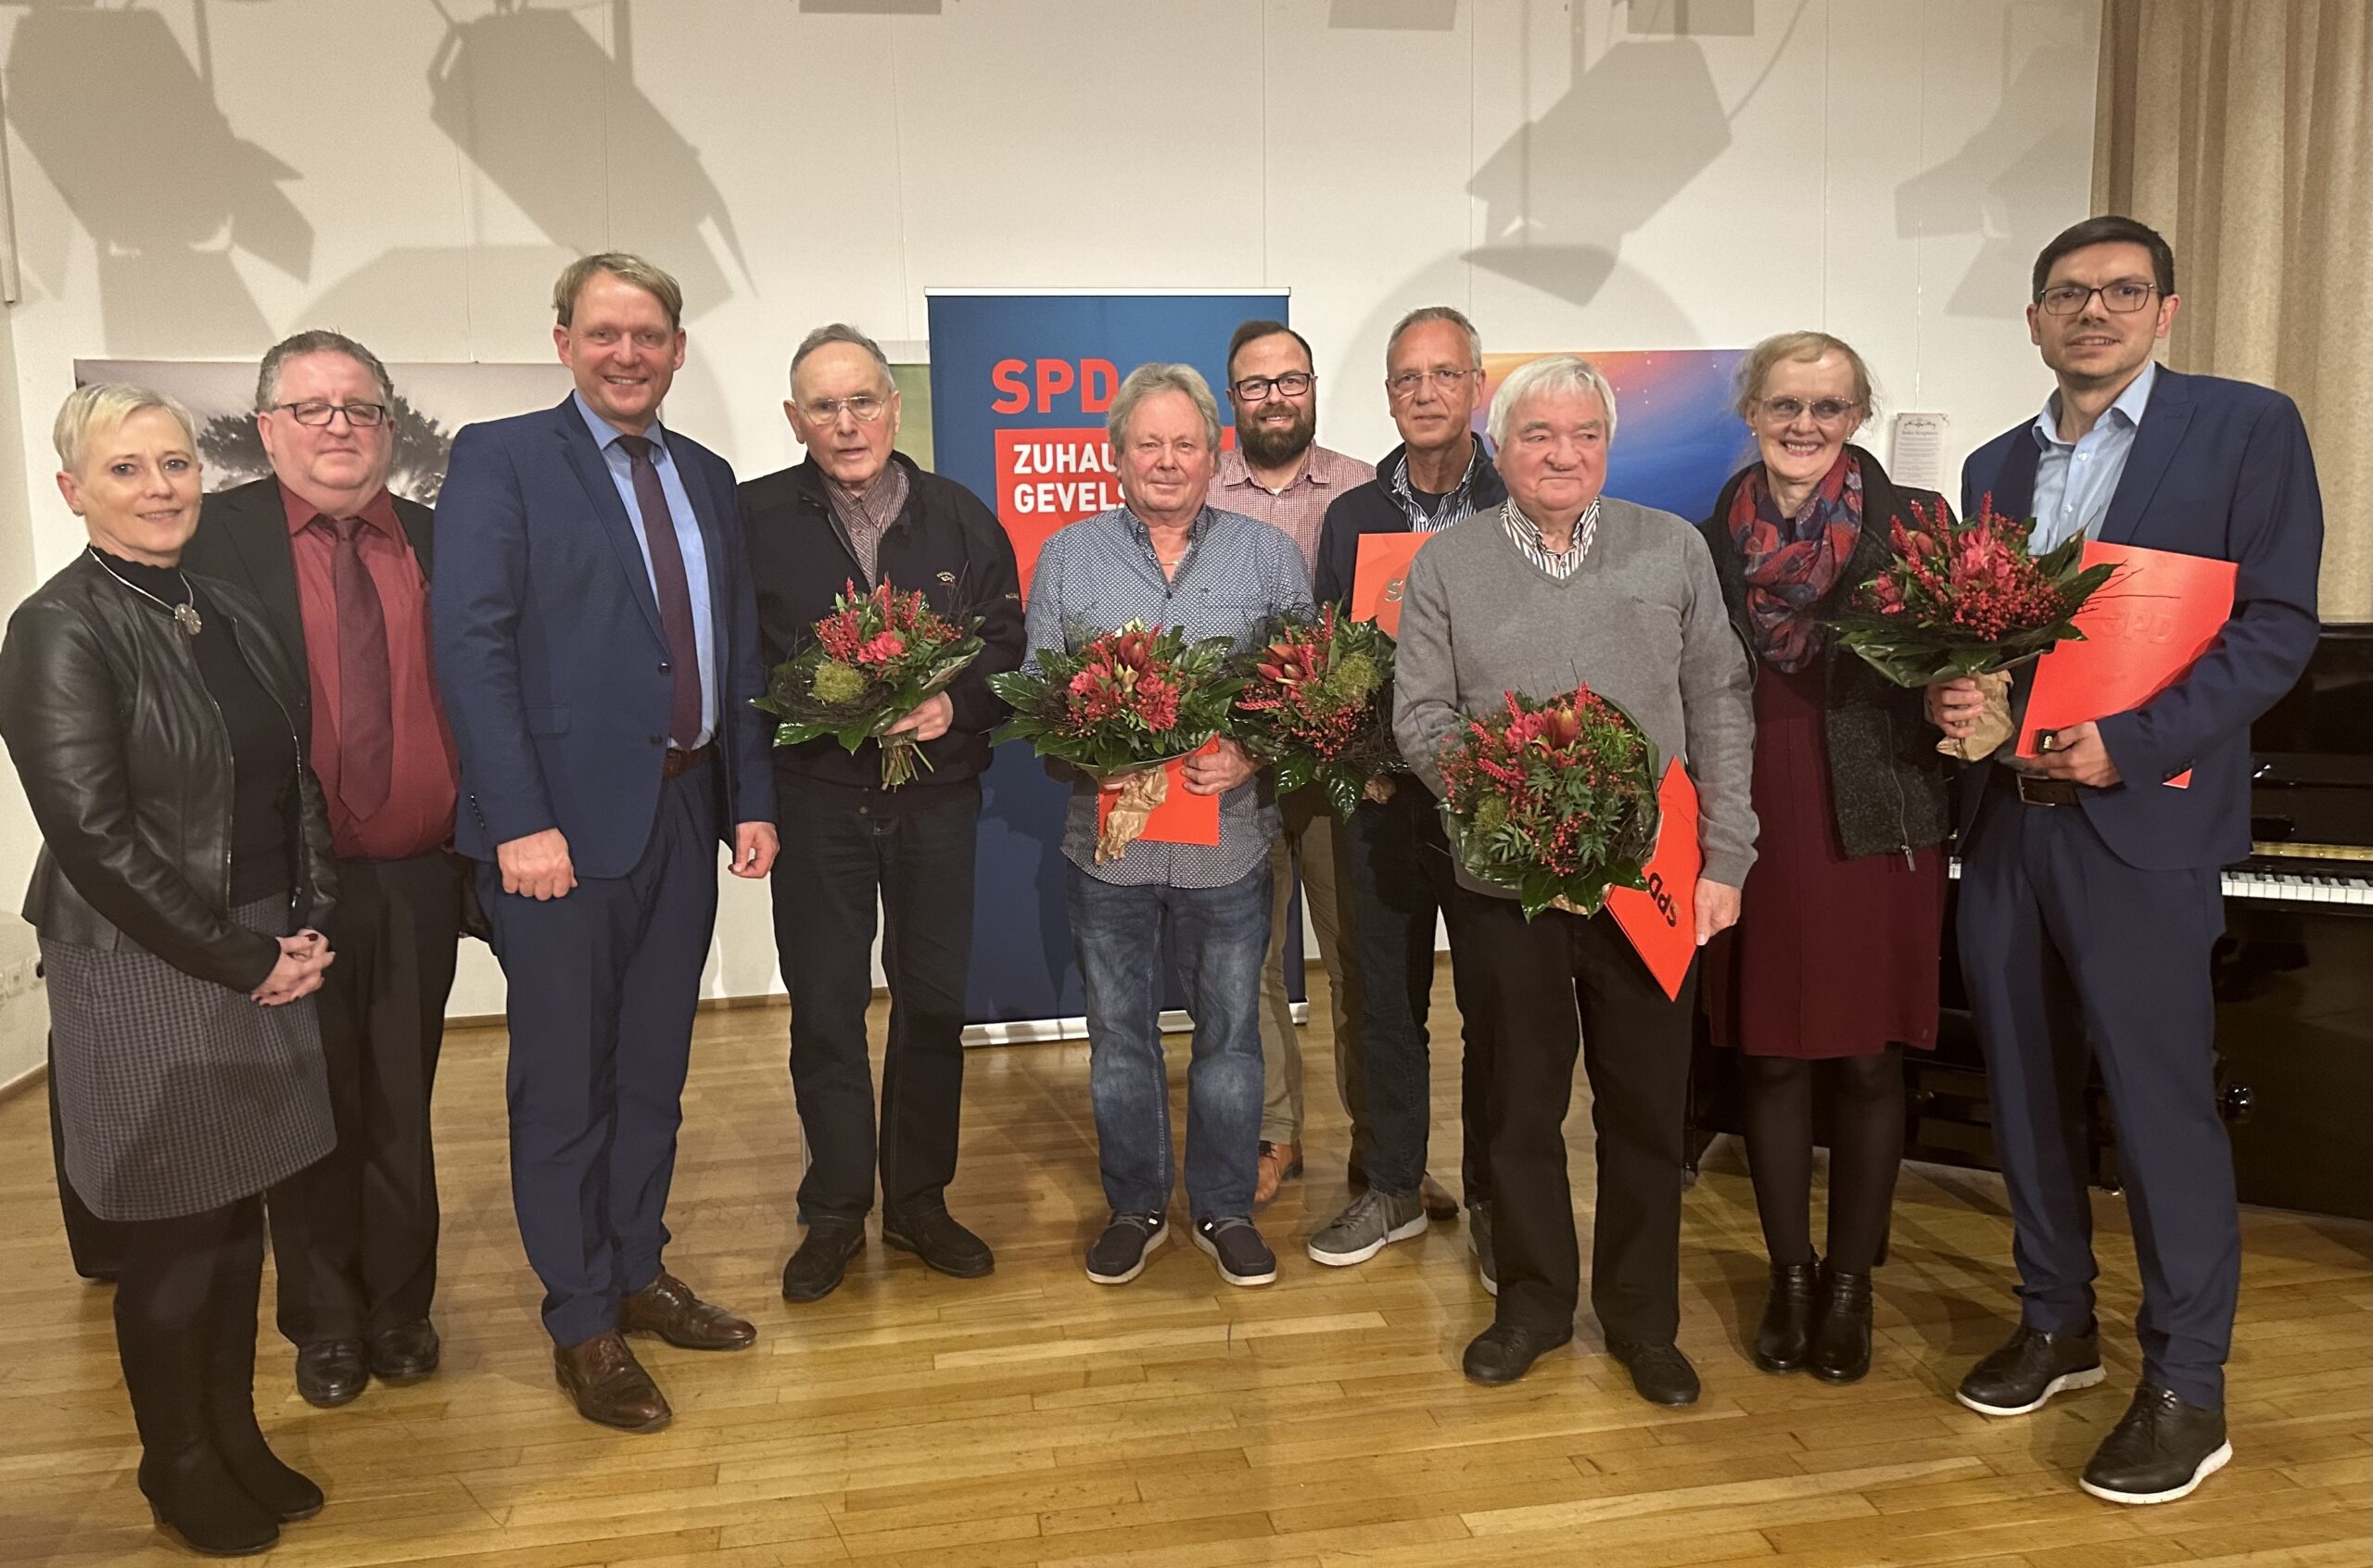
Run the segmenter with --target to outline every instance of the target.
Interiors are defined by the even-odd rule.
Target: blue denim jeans
[[[1193,1020],[1185,1179],[1192,1220],[1249,1216],[1252,1210],[1263,1086],[1258,1020],[1261,974],[1268,937],[1271,877],[1266,862],[1237,882],[1211,889],[1108,885],[1072,865],[1067,866],[1070,925],[1085,987],[1093,1103],[1108,1206],[1116,1212],[1161,1212],[1167,1207],[1174,1170],[1167,1077],[1159,1021],[1163,997],[1162,934],[1166,922]]]

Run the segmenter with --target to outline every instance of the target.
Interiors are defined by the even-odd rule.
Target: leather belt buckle
[[[678,778],[708,761],[716,744],[712,741],[688,752],[670,745],[666,752],[663,763],[663,778],[669,779]]]
[[[2078,786],[2072,781],[2039,777],[2021,772],[2014,775],[2018,795],[2023,803],[2033,805],[2058,806],[2072,806],[2079,803]]]

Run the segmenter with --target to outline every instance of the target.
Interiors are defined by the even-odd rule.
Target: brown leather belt
[[[2027,773],[2002,765],[1997,765],[1998,783],[2014,792],[2024,804],[2047,806],[2075,806],[2080,803],[2083,787],[2072,780],[2058,779]]]
[[[671,780],[709,762],[715,751],[715,741],[710,741],[688,752],[670,745],[666,753],[663,764],[663,778]]]

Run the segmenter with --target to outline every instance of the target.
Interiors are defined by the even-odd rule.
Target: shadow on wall
[[[281,187],[300,174],[234,133],[206,82],[157,12],[40,5],[16,29],[4,77],[9,118],[29,151],[95,242],[106,343],[161,357],[257,353],[272,340],[272,331],[233,265],[233,251],[246,252],[300,280],[310,274],[314,236],[311,223]]]

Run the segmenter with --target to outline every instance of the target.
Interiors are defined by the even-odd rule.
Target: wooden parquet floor
[[[672,1208],[674,1271],[760,1324],[758,1347],[729,1357],[645,1348],[679,1419],[655,1436],[614,1435],[578,1421],[557,1394],[509,1206],[499,1031],[450,1036],[438,1106],[445,1225],[441,1377],[324,1413],[295,1397],[286,1346],[266,1330],[257,1397],[279,1451],[325,1483],[327,1511],[287,1531],[272,1562],[316,1568],[418,1562],[533,1568],[600,1563],[1320,1565],[1803,1565],[1954,1563],[1969,1568],[2135,1568],[2154,1563],[2367,1564],[2373,1483],[2373,1248],[2365,1227],[2257,1211],[2247,1216],[2243,1314],[2230,1384],[2235,1463],[2184,1503],[2126,1511],[2084,1497],[2072,1478],[2132,1388],[2135,1286],[2123,1204],[2099,1197],[2111,1383],[2024,1420],[1987,1423],[1948,1397],[1961,1371],[2008,1329],[2011,1272],[1999,1182],[1973,1172],[1908,1169],[1877,1309],[1882,1346],[1871,1378],[1844,1390],[1757,1373],[1739,1347],[1759,1308],[1764,1270],[1750,1190],[1734,1145],[1719,1144],[1687,1202],[1682,1342],[1706,1376],[1704,1401],[1677,1413],[1640,1403],[1591,1330],[1514,1387],[1485,1391],[1459,1376],[1459,1351],[1489,1316],[1458,1226],[1441,1226],[1354,1271],[1312,1265],[1301,1244],[1345,1198],[1324,1024],[1306,1031],[1315,1119],[1309,1172],[1262,1218],[1282,1270],[1272,1288],[1230,1289],[1194,1248],[1174,1246],[1127,1288],[1090,1284],[1079,1257],[1101,1218],[1083,1044],[972,1052],[956,1211],[998,1248],[994,1276],[960,1283],[872,1245],[835,1296],[795,1309],[778,1296],[801,1157],[784,1066],[786,1013],[777,1006],[707,1014],[701,1024]],[[132,1479],[136,1448],[114,1358],[107,1292],[73,1280],[58,1229],[39,1093],[0,1105],[0,1561],[74,1563],[168,1559]],[[1436,1060],[1436,1159],[1455,1176],[1455,1043]],[[1589,1218],[1589,1119],[1570,1119],[1578,1207]]]

